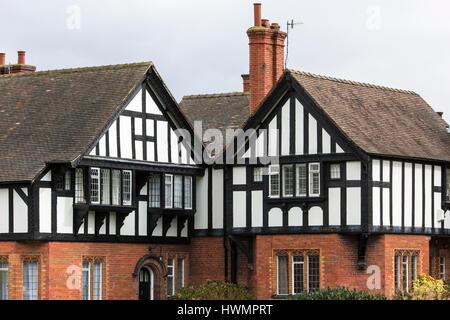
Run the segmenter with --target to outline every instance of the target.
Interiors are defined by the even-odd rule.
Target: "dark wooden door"
[[[142,268],[140,272],[139,279],[139,300],[149,300],[151,299],[151,295],[150,291],[151,287],[151,282],[150,273],[148,269],[144,268]]]

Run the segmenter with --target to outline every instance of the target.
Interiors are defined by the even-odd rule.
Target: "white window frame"
[[[283,197],[292,197],[294,196],[295,182],[295,171],[293,163],[288,165],[283,165],[282,168],[283,186],[283,192],[282,190]],[[291,185],[292,193],[287,194],[286,191],[286,181],[287,181],[285,171],[286,168],[290,168],[292,171],[292,176]]]
[[[182,258],[177,258],[177,285],[180,284],[182,285],[180,286],[178,286],[178,290],[184,287],[185,270],[184,259]],[[179,276],[180,274],[179,270],[180,264],[180,260],[181,262],[181,280]]]
[[[90,202],[93,204],[100,204],[100,194],[101,190],[100,183],[100,168],[92,167],[90,169]],[[97,191],[97,200],[94,201],[93,198],[93,193],[92,195],[93,190],[92,186],[94,181],[97,181],[98,188]]]
[[[401,271],[401,279],[404,291],[409,292],[409,256],[407,255],[403,255],[401,258],[401,267],[403,271],[402,273]],[[406,276],[406,281],[404,281],[404,279]],[[404,258],[406,258],[406,261],[404,261]],[[405,287],[406,284],[406,289]]]
[[[125,205],[131,205],[132,203],[132,171],[130,170],[123,170],[122,173],[122,204]],[[124,189],[125,191],[125,185],[124,180],[125,182],[125,174],[128,173],[129,173],[129,200],[125,201],[125,194]]]
[[[83,299],[85,300],[89,300],[91,299],[91,295],[90,291],[91,291],[90,285],[91,273],[91,265],[89,261],[83,261],[82,264],[82,285],[81,289],[83,290],[83,282],[84,278],[83,276],[83,272],[87,272],[87,286],[88,290],[87,295],[87,299]],[[87,264],[87,268],[83,265]],[[83,291],[82,293],[82,299],[83,297]]]
[[[167,279],[171,278],[172,282],[171,288],[172,294],[169,294],[169,284],[167,284],[168,288],[168,293],[167,293],[169,297],[175,294],[175,259],[173,258],[169,258],[167,264],[168,270]],[[170,271],[172,272],[169,272]]]
[[[173,175],[171,174],[165,174],[164,177],[164,207],[167,208],[173,208]],[[169,204],[168,206],[167,195],[167,191],[166,193],[167,187],[169,184],[170,186],[170,191],[171,189],[170,198]],[[170,178],[170,183],[167,182],[167,178]]]
[[[280,180],[280,166],[278,165],[270,165],[269,168],[269,197],[272,198],[279,198],[280,196],[280,191],[281,187]],[[273,195],[272,194],[272,177],[274,176],[278,176],[278,190],[277,194]]]
[[[321,187],[320,184],[320,163],[316,162],[312,163],[309,163],[308,167],[309,185],[309,196],[312,197],[316,197],[320,196]],[[313,192],[314,178],[313,180],[314,174],[318,174],[318,191],[317,193]],[[314,166],[316,165],[318,166],[318,170],[316,170],[312,169],[312,166]]]
[[[183,189],[184,197],[184,209],[186,209],[191,210],[193,207],[193,201],[192,197],[193,191],[193,181],[192,176],[185,176],[184,179],[185,183],[184,184],[184,191]],[[187,195],[186,190],[186,181],[190,181],[190,191]],[[186,204],[186,199],[189,198],[190,204],[188,207]]]

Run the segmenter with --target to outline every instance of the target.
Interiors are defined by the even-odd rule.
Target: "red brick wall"
[[[190,282],[193,284],[197,284],[205,282],[207,280],[215,280],[222,281],[224,280],[225,264],[224,256],[223,237],[193,237],[189,249],[191,262],[190,275]]]

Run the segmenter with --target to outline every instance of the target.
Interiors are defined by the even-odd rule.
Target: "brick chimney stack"
[[[0,53],[0,75],[7,74],[23,73],[28,72],[34,72],[36,69],[36,67],[31,65],[27,65],[25,61],[25,51],[18,51],[18,59],[17,64],[6,65],[5,53]]]
[[[281,31],[279,25],[275,23],[270,24],[268,19],[261,19],[261,3],[254,3],[254,26],[247,30],[247,34],[249,38],[249,69],[248,92],[250,92],[250,114],[252,114],[262,100],[278,80],[283,72],[284,66],[284,44],[287,34]],[[244,92],[246,92],[246,78],[242,74],[244,85]]]

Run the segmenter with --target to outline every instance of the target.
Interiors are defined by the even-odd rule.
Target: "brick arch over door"
[[[154,279],[154,292],[153,294],[154,300],[162,300],[167,298],[167,291],[165,278],[167,277],[167,268],[159,257],[155,255],[150,253],[145,255],[140,258],[136,264],[133,274],[133,287],[135,290],[135,299],[138,300],[139,298],[139,275],[142,268],[149,268],[153,271]]]

